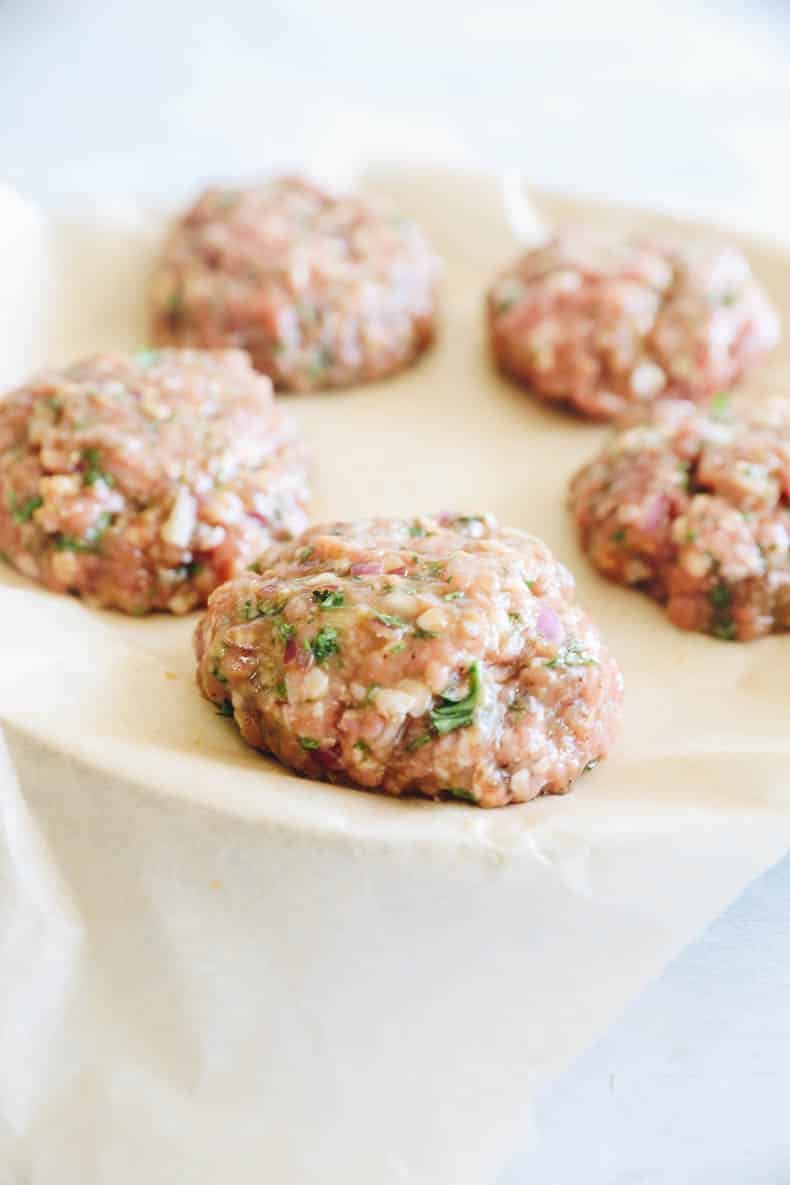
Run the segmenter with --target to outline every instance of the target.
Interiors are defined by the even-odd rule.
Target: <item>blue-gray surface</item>
[[[88,194],[179,198],[207,175],[231,177],[301,163],[347,127],[362,144],[498,166],[520,166],[539,183],[730,220],[789,241],[790,20],[782,3],[700,3],[660,0],[478,5],[468,0],[403,0],[388,7],[355,0],[222,0],[149,0],[109,3],[104,0],[0,0],[0,176],[33,199],[54,207]],[[619,1024],[540,1100],[541,1149],[512,1168],[505,1185],[782,1185],[790,1181],[790,924],[790,860],[761,879],[630,1008]]]

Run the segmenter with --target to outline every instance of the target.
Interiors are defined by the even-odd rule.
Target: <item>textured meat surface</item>
[[[582,546],[594,564],[612,580],[642,588],[665,604],[675,625],[729,639],[747,640],[790,627],[790,400],[778,398],[760,403],[718,397],[706,412],[685,401],[660,402],[641,422],[626,424],[613,435],[603,452],[576,475],[571,485],[571,504]]]
[[[274,540],[287,539],[307,526],[307,460],[305,450],[275,401],[269,379],[254,372],[243,352],[164,351],[90,357],[63,370],[48,371],[0,399],[0,550],[20,571],[57,591],[78,593],[94,604],[136,614],[159,608],[181,613],[203,604],[216,586],[240,571]]]
[[[621,675],[587,615],[574,603],[573,580],[540,540],[518,531],[498,528],[489,516],[444,516],[331,524],[311,528],[292,544],[272,547],[259,567],[215,591],[195,635],[199,684],[204,694],[235,719],[245,739],[301,773],[396,795],[411,794],[460,799],[489,807],[567,791],[577,775],[608,752],[619,724],[622,694]]]
[[[618,238],[571,227],[546,244],[526,252],[494,282],[488,294],[488,315],[493,352],[500,366],[545,399],[563,403],[592,418],[611,418],[629,407],[669,396],[703,400],[732,385],[779,341],[778,315],[754,278],[746,258],[734,247],[709,241],[680,245]]]
[[[439,261],[419,227],[381,202],[355,196],[334,196],[298,178],[284,178],[250,189],[208,189],[176,224],[168,238],[152,284],[153,331],[158,343],[208,347],[242,347],[248,351],[258,369],[270,375],[278,388],[300,391],[349,385],[386,376],[411,363],[433,338]]]

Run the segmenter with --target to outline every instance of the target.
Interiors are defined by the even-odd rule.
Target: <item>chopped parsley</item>
[[[476,800],[473,793],[463,788],[451,787],[447,787],[443,792],[453,799],[470,803],[474,803]]]
[[[43,505],[43,499],[39,496],[33,496],[28,498],[21,502],[18,501],[14,493],[10,492],[7,499],[9,508],[14,519],[18,522],[22,523],[30,521],[34,512]]]
[[[439,635],[434,631],[427,630],[417,625],[413,631],[413,635],[416,639],[421,640],[434,639]]]
[[[613,542],[620,543],[624,542],[626,536],[626,532],[625,528],[620,528],[611,534],[611,539]]]
[[[407,623],[403,619],[398,616],[375,611],[373,615],[380,623],[390,628],[405,627]]]
[[[464,594],[462,590],[456,590],[443,595],[442,599],[445,601],[453,601],[463,597]]]
[[[319,345],[316,349],[314,356],[309,368],[310,376],[315,379],[320,379],[326,370],[333,362],[333,355],[325,346]]]
[[[469,690],[466,696],[461,699],[455,700],[445,695],[439,697],[440,703],[430,711],[430,720],[433,727],[440,736],[462,727],[468,727],[473,723],[475,710],[481,699],[481,687],[478,664],[475,660],[470,666],[468,674]]]
[[[369,686],[363,702],[366,705],[370,705],[375,697],[376,693],[380,690],[380,686],[378,683],[374,683]]]
[[[282,621],[276,621],[273,626],[274,635],[282,641],[286,642],[295,634],[295,628],[292,624]]]
[[[287,689],[285,681],[280,679],[275,686],[275,691],[278,697],[278,698],[286,700],[288,699]]]
[[[387,653],[391,655],[395,655],[401,652],[405,649],[405,643],[401,641],[397,643],[390,647]]]
[[[339,653],[339,644],[337,631],[331,627],[322,627],[309,644],[309,646],[316,660],[319,664],[325,661],[330,655]]]
[[[732,598],[731,590],[722,582],[711,588],[708,594],[708,598],[711,604],[715,609],[720,611],[729,608]]]
[[[431,741],[432,737],[431,733],[426,732],[407,744],[406,751],[410,753],[415,751]]]
[[[421,538],[426,536],[426,531],[424,527],[416,521],[408,529],[409,535],[414,538]]]
[[[84,485],[92,485],[100,480],[110,487],[114,486],[114,479],[111,474],[105,472],[101,466],[99,450],[95,447],[90,447],[82,451],[83,468],[82,473]]]
[[[313,555],[315,549],[311,546],[307,546],[299,551],[297,555],[297,560],[301,563],[307,562]]]
[[[737,630],[730,611],[732,602],[732,591],[725,583],[719,582],[708,591],[708,599],[713,609],[711,628],[713,635],[724,640],[733,640],[736,636]]]
[[[576,639],[571,639],[567,646],[563,647],[554,658],[546,662],[546,666],[551,669],[561,666],[573,667],[578,666],[598,665],[596,659],[583,650]]]
[[[312,594],[313,600],[317,603],[325,610],[342,607],[344,603],[344,593],[338,589],[325,588],[327,589],[315,589]]]
[[[286,603],[285,601],[270,601],[262,600],[257,603],[257,611],[259,615],[266,616],[279,616],[282,612]]]
[[[234,713],[232,702],[228,697],[219,705],[217,714],[221,716],[232,718]]]
[[[303,750],[308,751],[319,749],[320,744],[319,740],[308,736],[301,736],[298,738],[300,746]]]
[[[80,537],[65,533],[58,533],[55,538],[55,548],[59,551],[71,551],[80,553],[95,554],[99,552],[100,548],[101,538],[111,521],[111,515],[105,512],[99,515],[95,525],[88,530],[85,537]]]
[[[710,416],[715,419],[722,419],[727,417],[730,409],[730,398],[728,392],[719,392],[710,400],[709,410]]]
[[[356,741],[353,747],[354,749],[363,753],[368,753],[370,750],[370,745],[365,740],[361,739]]]
[[[531,580],[524,577],[524,583],[531,592],[533,592],[537,582],[535,580]]]

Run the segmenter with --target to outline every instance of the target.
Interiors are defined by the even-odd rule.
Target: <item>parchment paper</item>
[[[623,736],[616,752],[566,797],[487,812],[459,805],[393,801],[297,779],[246,747],[194,690],[190,619],[125,619],[42,591],[0,565],[0,1182],[4,1185],[335,1185],[484,1185],[495,1180],[515,1141],[524,1140],[531,1093],[597,1037],[651,977],[787,847],[790,835],[790,748],[785,701],[789,638],[738,646],[678,632],[649,600],[599,580],[578,552],[563,505],[568,476],[598,446],[603,430],[547,409],[495,374],[484,349],[481,302],[486,281],[534,224],[529,204],[492,178],[443,171],[383,171],[372,179],[425,222],[447,260],[443,322],[438,344],[417,368],[373,388],[289,400],[319,458],[315,518],[483,509],[542,536],[575,573],[581,600],[597,619],[625,672],[627,695]],[[45,221],[7,192],[0,195],[2,380],[14,382],[35,366],[106,347],[144,344],[143,287],[164,219],[132,205]],[[750,257],[790,319],[790,272],[786,256],[749,243]],[[632,224],[637,214],[543,197],[536,204],[545,218],[572,216]],[[787,380],[787,346],[758,380],[762,389]]]

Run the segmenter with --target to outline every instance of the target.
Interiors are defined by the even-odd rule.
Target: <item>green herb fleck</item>
[[[325,610],[342,607],[344,603],[344,594],[340,589],[315,589],[312,594],[313,600],[319,604]]]
[[[719,392],[711,399],[709,407],[709,413],[712,418],[717,419],[723,419],[727,417],[730,409],[730,395],[726,392]]]
[[[249,599],[244,602],[243,609],[243,617],[248,621],[257,616],[252,600]]]
[[[368,688],[363,703],[365,706],[372,704],[376,694],[380,689],[380,685],[377,683],[372,683]]]
[[[30,521],[35,511],[43,505],[43,499],[39,496],[33,496],[26,499],[22,502],[18,502],[14,493],[10,492],[8,496],[8,505],[13,517],[16,521],[21,523]]]
[[[537,581],[528,579],[525,576],[524,583],[528,588],[532,593],[534,591]]]
[[[308,561],[313,556],[314,550],[313,546],[308,546],[303,548],[298,552],[297,557],[298,562],[303,563]]]
[[[621,543],[625,540],[626,536],[626,532],[625,528],[620,528],[611,535],[612,542]]]
[[[363,753],[368,753],[370,750],[370,745],[365,740],[361,739],[354,743],[354,749]]]
[[[414,538],[421,538],[426,536],[426,531],[424,527],[416,521],[408,529],[409,535]]]
[[[713,625],[712,631],[715,636],[721,639],[731,641],[735,639],[737,634],[737,628],[735,624],[732,620],[727,620]]]
[[[295,634],[295,626],[289,623],[282,621],[276,621],[273,625],[273,629],[275,636],[285,643]]]
[[[469,690],[466,696],[456,701],[446,695],[439,696],[440,704],[430,711],[431,724],[440,736],[459,728],[469,726],[473,723],[475,710],[481,699],[481,687],[478,664],[475,660],[470,666],[468,674]]]
[[[431,741],[432,737],[431,733],[426,732],[407,744],[406,751],[410,753],[415,751]]]
[[[257,604],[258,615],[272,617],[281,615],[286,603],[284,600],[274,601],[261,600]]]
[[[437,632],[424,629],[424,628],[418,626],[413,629],[413,636],[419,640],[427,640],[434,639],[438,636]]]
[[[456,590],[443,595],[442,599],[445,601],[453,601],[463,597],[464,594],[462,590]]]
[[[597,665],[597,660],[583,650],[576,639],[572,639],[553,659],[546,662],[546,666],[552,669],[560,665],[569,667]]]
[[[275,691],[279,699],[288,700],[286,682],[282,679],[277,682],[275,686]]]
[[[339,652],[339,644],[337,631],[331,627],[322,627],[314,637],[310,643],[310,648],[319,664],[323,662],[331,655]]]
[[[82,473],[84,485],[92,485],[101,480],[109,487],[114,486],[114,479],[111,474],[104,472],[101,467],[99,450],[95,447],[90,447],[82,451],[82,459],[84,466]]]
[[[307,736],[299,736],[299,743],[302,749],[306,751],[317,750],[320,746],[320,741],[314,738]]]
[[[405,627],[407,623],[403,619],[398,616],[375,611],[373,615],[380,623],[390,628]]]
[[[406,648],[405,643],[401,641],[397,643],[390,647],[387,653],[391,655],[395,655],[401,652]]]
[[[219,705],[217,714],[221,716],[232,718],[234,713],[232,702],[228,697]]]
[[[476,799],[473,793],[463,788],[451,787],[447,787],[443,792],[453,799],[469,803],[475,803]]]
[[[219,665],[219,659],[217,659],[214,664],[211,671],[212,677],[221,683],[226,684],[228,681],[227,677],[222,674]]]
[[[169,316],[174,319],[179,319],[183,311],[183,300],[181,290],[177,288],[172,290],[166,303],[166,311]]]
[[[722,582],[711,588],[708,594],[709,603],[718,611],[725,610],[730,606],[732,599],[732,594],[730,588]]]

